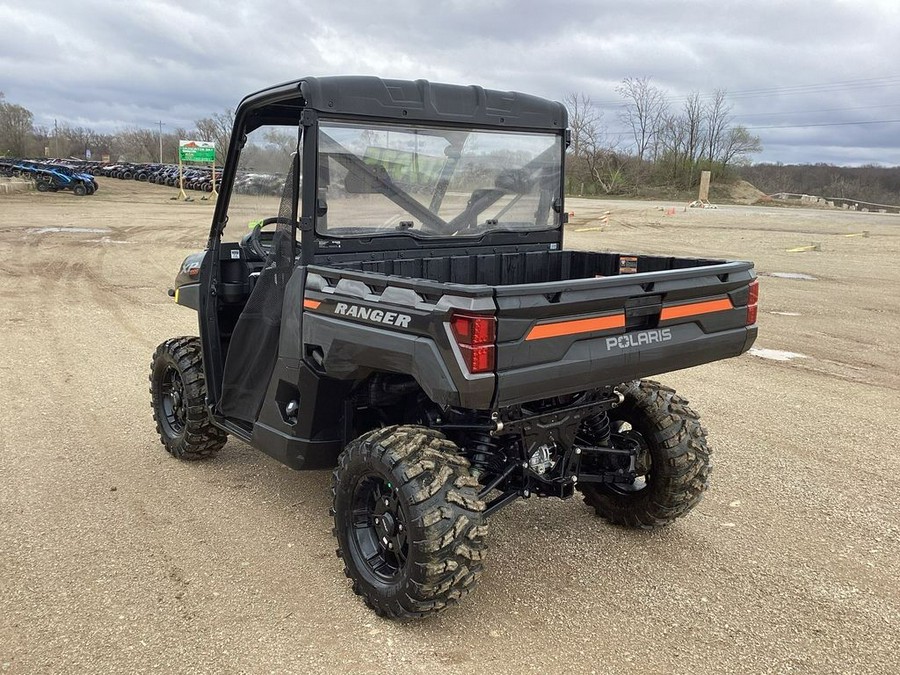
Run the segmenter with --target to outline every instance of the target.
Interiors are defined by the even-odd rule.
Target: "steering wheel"
[[[287,218],[277,216],[266,218],[257,222],[251,231],[242,239],[242,246],[258,261],[265,261],[268,256],[271,249],[275,233],[272,231],[263,232],[263,228],[277,224],[290,222]]]

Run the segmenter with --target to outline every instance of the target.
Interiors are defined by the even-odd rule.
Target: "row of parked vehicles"
[[[177,164],[139,163],[120,162],[113,164],[108,164],[92,162],[85,162],[85,170],[96,176],[101,176],[129,180],[133,180],[175,187],[179,187],[179,169]],[[184,188],[197,191],[212,192],[214,183],[213,178],[213,172],[211,167],[184,167],[183,172]],[[215,187],[219,187],[221,168],[216,172]]]
[[[116,164],[102,164],[98,162],[85,162],[85,170],[96,176],[103,176],[125,180],[134,180],[172,187],[178,187],[178,164],[138,164],[127,162],[120,162]],[[251,173],[241,172],[235,177],[234,191],[249,194],[263,194],[279,196],[284,186],[284,174]],[[212,192],[213,180],[211,167],[186,167],[184,171],[184,189]],[[216,167],[215,185],[217,193],[222,183],[222,167]]]
[[[147,163],[142,164],[122,162],[113,164],[108,164],[85,162],[84,170],[96,175],[127,180],[133,180],[175,187],[179,186],[178,165]],[[234,190],[238,192],[252,194],[264,194],[280,196],[284,185],[284,174],[251,173],[241,172],[235,178]],[[211,167],[185,167],[184,171],[184,189],[212,192],[213,186],[213,175]],[[217,167],[215,178],[215,187],[218,192],[221,185],[222,167]]]
[[[38,191],[44,192],[70,191],[77,196],[92,195],[98,188],[95,178],[78,165],[58,160],[45,161],[11,158],[0,158],[0,176],[19,177],[33,180]]]
[[[177,164],[139,163],[122,162],[114,163],[80,160],[33,160],[0,158],[0,176],[20,176],[33,179],[39,191],[70,190],[77,195],[93,194],[97,189],[96,176],[139,181],[179,188],[179,169]],[[235,179],[234,190],[241,193],[280,196],[284,185],[284,175],[274,174],[241,172]],[[221,167],[217,168],[214,182],[212,167],[185,167],[183,171],[184,189],[212,193],[214,184],[218,192],[221,184]]]

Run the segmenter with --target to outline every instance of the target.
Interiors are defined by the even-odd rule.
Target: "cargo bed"
[[[325,371],[333,377],[360,378],[366,371],[384,369],[412,373],[436,403],[480,409],[495,408],[602,387],[738,355],[750,347],[756,335],[755,305],[750,319],[750,288],[755,279],[752,262],[579,251],[539,251],[351,261],[328,267],[310,266],[306,290],[305,341],[322,347]],[[491,374],[468,373],[448,328],[455,310],[496,317],[496,350]],[[397,324],[393,317],[410,317]]]
[[[613,276],[621,274],[665,271],[723,264],[724,260],[629,254],[564,250],[560,251],[540,251],[406,258],[397,258],[339,263],[335,267],[383,275],[425,279],[443,283],[468,284],[482,284],[497,286],[543,283]]]

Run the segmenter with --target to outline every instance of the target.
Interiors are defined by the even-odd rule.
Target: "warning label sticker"
[[[637,272],[637,268],[638,258],[635,256],[619,256],[619,274],[632,274]]]

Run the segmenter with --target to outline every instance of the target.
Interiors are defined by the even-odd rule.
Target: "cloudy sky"
[[[610,138],[628,143],[619,116],[623,101],[614,88],[626,77],[648,77],[679,107],[688,93],[727,89],[734,119],[760,137],[764,149],[756,161],[900,164],[900,0],[655,0],[368,0],[246,0],[230,3],[207,0],[0,0],[0,88],[9,100],[31,109],[37,124],[52,126],[54,120],[108,131],[127,126],[153,127],[160,119],[170,129],[193,126],[193,120],[233,106],[245,93],[306,75],[361,74],[441,81],[523,91],[557,99],[570,92],[584,93],[601,108]]]

